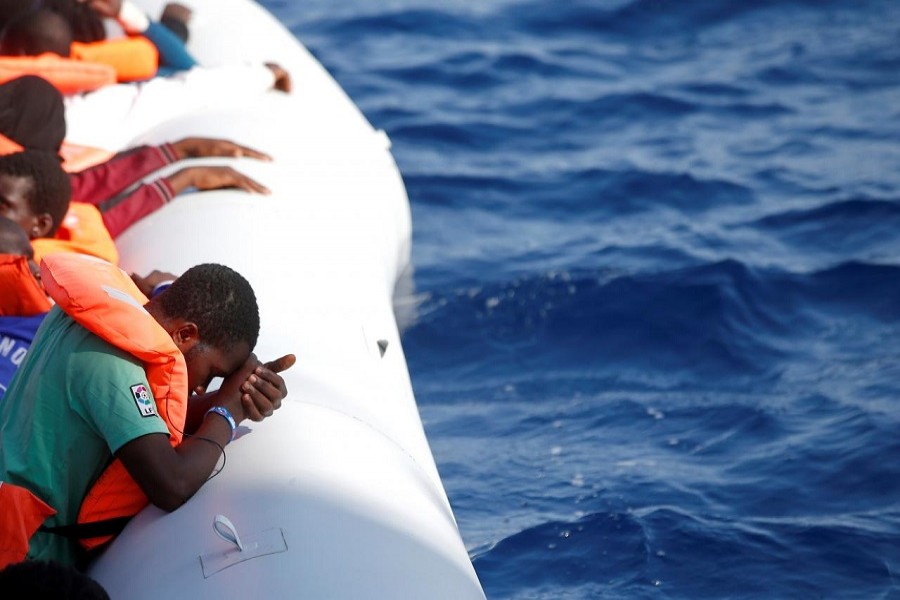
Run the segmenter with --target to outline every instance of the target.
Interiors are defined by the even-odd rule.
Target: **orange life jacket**
[[[170,443],[175,446],[181,442],[186,418],[188,398],[188,378],[185,360],[169,335],[143,307],[147,300],[126,273],[104,261],[84,255],[64,253],[46,257],[41,265],[42,279],[48,293],[58,306],[77,322],[109,343],[139,359],[143,364],[156,405],[157,412],[167,425]],[[88,492],[82,503],[77,520],[79,526],[132,516],[148,504],[148,499],[117,458],[104,471]],[[38,519],[38,526],[49,516],[44,509],[51,509],[34,497],[37,502],[25,502],[25,514],[20,510],[17,518],[30,522]],[[4,525],[7,501],[0,495],[0,538],[16,533]],[[86,549],[92,549],[111,539],[111,535],[78,540]],[[16,543],[0,544],[0,568],[4,544],[21,549],[20,534]],[[24,546],[27,553],[28,542],[36,527],[28,533]],[[18,487],[7,483],[1,487]]]
[[[116,83],[116,73],[114,68],[108,65],[61,57],[52,53],[45,53],[39,56],[0,56],[0,84],[25,75],[37,75],[47,80],[63,94],[72,94],[94,90]]]
[[[171,445],[176,446],[181,442],[187,412],[188,394],[188,374],[184,358],[170,336],[142,306],[148,301],[125,272],[108,263],[75,254],[59,254],[45,259],[41,265],[42,277],[47,292],[60,308],[77,322],[109,343],[141,360],[156,404],[157,412],[167,425]],[[88,493],[82,504],[78,519],[79,524],[134,515],[150,502],[117,458],[104,472]],[[80,540],[83,546],[90,549],[108,541],[112,536]]]
[[[51,508],[26,489],[6,482],[0,482],[0,505],[3,509],[0,513],[0,571],[10,564],[23,561],[27,554],[30,539],[45,520],[57,512]]]
[[[136,36],[85,43],[73,42],[71,46],[71,58],[111,66],[115,71],[118,82],[142,81],[154,77],[157,73],[159,62],[158,50],[147,38]]]
[[[36,238],[31,241],[35,256],[34,260],[39,263],[45,257],[60,253],[76,253],[89,255],[101,258],[113,264],[118,262],[118,253],[115,245],[103,221],[101,213],[95,206],[85,203],[74,201],[70,203],[67,213],[53,238]]]
[[[0,254],[0,316],[31,316],[47,312],[53,307],[44,290],[31,271],[27,257],[18,255]]]

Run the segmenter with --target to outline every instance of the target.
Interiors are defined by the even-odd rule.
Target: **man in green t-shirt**
[[[203,391],[214,377],[225,377],[220,390],[191,399],[185,430],[192,434],[173,449],[165,422],[158,416],[143,365],[138,359],[96,336],[57,307],[48,314],[0,406],[0,480],[24,487],[58,511],[44,523],[48,527],[75,525],[84,495],[115,456],[154,505],[172,511],[193,495],[206,480],[218,461],[220,449],[230,441],[235,424],[246,418],[261,420],[279,407],[287,389],[278,372],[294,364],[292,354],[262,366],[251,352],[258,335],[260,316],[251,286],[238,273],[220,265],[201,265],[191,269],[144,307],[171,337],[187,362],[189,389]],[[82,558],[77,541],[63,535],[39,531],[30,540],[28,558],[75,564]]]

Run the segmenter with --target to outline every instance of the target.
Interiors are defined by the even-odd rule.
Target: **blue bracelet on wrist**
[[[231,429],[231,438],[229,442],[234,440],[236,427],[236,423],[233,417],[229,411],[225,408],[221,406],[213,406],[208,410],[206,414],[213,413],[220,415],[226,419]]]

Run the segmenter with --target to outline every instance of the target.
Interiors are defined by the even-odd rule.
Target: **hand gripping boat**
[[[406,192],[383,132],[375,131],[327,73],[275,19],[250,0],[192,0],[191,50],[204,66],[250,61],[277,61],[293,75],[294,93],[269,92],[250,102],[223,97],[223,103],[178,114],[124,141],[122,146],[175,140],[191,135],[229,138],[273,155],[272,164],[240,159],[210,161],[231,164],[271,188],[272,196],[253,196],[233,190],[184,195],[127,231],[118,241],[123,269],[145,274],[154,268],[179,273],[201,262],[220,262],[236,269],[251,281],[260,303],[262,328],[256,354],[265,360],[293,351],[299,363],[285,375],[290,395],[275,416],[261,423],[245,422],[228,448],[225,468],[180,509],[168,514],[151,506],[138,514],[89,571],[116,598],[399,598],[460,600],[485,597],[462,542],[426,440],[413,395],[391,302],[395,284],[409,262],[411,225]],[[149,14],[158,16],[163,0],[141,0]],[[75,130],[102,130],[104,123],[75,123]]]

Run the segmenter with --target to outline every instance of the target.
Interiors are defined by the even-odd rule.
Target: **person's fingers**
[[[198,148],[198,155],[209,157],[213,156],[232,157],[243,157],[252,158],[265,161],[272,161],[271,157],[264,153],[249,147],[238,144],[229,140],[211,139],[204,139],[202,144]]]
[[[261,367],[269,370],[275,373],[280,373],[292,367],[296,361],[296,356],[293,354],[289,354],[265,363]],[[259,366],[256,371],[259,372],[260,368]]]
[[[195,167],[197,174],[195,185],[198,189],[206,190],[226,188],[230,187],[235,188],[242,189],[250,193],[256,193],[266,195],[271,193],[267,187],[247,176],[229,167]]]
[[[257,422],[262,421],[265,417],[257,408],[249,393],[243,393],[241,397],[241,402],[244,412],[245,418]]]
[[[174,149],[179,158],[220,157],[245,157],[263,161],[272,161],[271,156],[253,148],[241,145],[230,140],[217,138],[187,137],[172,143]]]
[[[245,415],[255,421],[259,421],[273,414],[275,409],[281,405],[279,401],[277,407],[274,402],[248,381],[242,387],[243,392],[242,397],[242,404],[245,409]]]
[[[247,176],[237,172],[237,179],[235,186],[251,193],[256,193],[264,195],[268,195],[271,194],[270,190],[260,183]]]
[[[252,392],[258,392],[270,404],[276,409],[280,408],[283,398],[286,394],[286,389],[282,389],[283,383],[277,375],[274,376],[279,378],[277,381],[271,382],[262,377],[251,376],[248,380],[248,382],[252,388]]]
[[[260,386],[265,385],[266,389],[275,390],[282,396],[287,396],[287,389],[286,384],[280,375],[263,367],[259,367],[254,371],[254,375],[250,377],[251,383],[255,383],[260,382]],[[252,381],[255,376],[256,381]]]
[[[250,158],[263,161],[270,162],[272,161],[272,157],[260,151],[233,143],[231,143],[230,156],[239,157]]]
[[[283,76],[279,78],[277,82],[275,87],[279,90],[286,93],[290,93],[292,90],[292,81],[289,75],[285,72]]]
[[[266,63],[266,66],[272,71],[274,78],[274,89],[287,93],[290,93],[292,89],[292,82],[289,73],[276,63]]]
[[[219,187],[231,187],[241,189],[247,192],[267,195],[271,193],[266,187],[248,177],[241,175],[239,175],[232,178]]]

